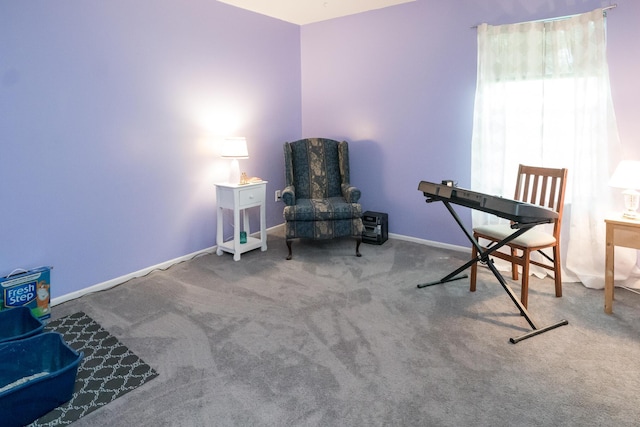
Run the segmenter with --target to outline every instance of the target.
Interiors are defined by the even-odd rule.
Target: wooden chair
[[[567,172],[567,168],[557,169],[520,165],[516,183],[515,200],[543,206],[552,209],[558,213],[558,217],[553,226],[552,234],[537,229],[542,226],[535,227],[507,244],[510,249],[510,254],[497,251],[491,255],[511,263],[513,280],[518,280],[518,266],[522,266],[522,276],[521,299],[522,304],[526,309],[528,302],[528,288],[530,264],[551,270],[554,274],[556,298],[562,296],[561,262],[560,253],[560,236]],[[496,224],[477,227],[473,229],[473,236],[479,243],[481,238],[489,241],[489,247],[511,234],[513,231],[508,224]],[[470,281],[470,291],[476,291],[477,263],[474,263],[471,268]],[[535,252],[539,252],[549,262],[532,260],[530,255]],[[546,248],[552,248],[552,258],[541,250]],[[477,256],[477,249],[472,247],[472,258]]]

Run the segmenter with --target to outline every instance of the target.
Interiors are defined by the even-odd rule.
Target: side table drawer
[[[620,246],[630,248],[640,249],[640,228],[631,226],[617,225],[613,231],[614,236],[613,238],[613,242],[615,246]]]
[[[246,206],[250,206],[263,203],[264,201],[264,187],[260,188],[250,188],[243,190],[239,190],[239,207],[241,208]]]

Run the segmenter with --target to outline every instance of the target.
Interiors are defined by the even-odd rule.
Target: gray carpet
[[[269,232],[268,251],[244,253],[240,262],[234,262],[231,255],[206,255],[99,293],[90,295],[53,307],[54,318],[83,310],[160,373],[157,378],[74,423],[78,426],[503,426],[633,426],[640,420],[640,364],[640,295],[617,289],[613,316],[603,314],[604,292],[565,282],[563,298],[554,298],[552,280],[532,279],[528,308],[536,322],[543,325],[567,318],[570,324],[513,345],[508,338],[528,332],[529,326],[488,270],[480,270],[477,293],[468,292],[468,279],[419,290],[415,284],[438,279],[466,261],[466,254],[393,239],[380,246],[362,244],[362,258],[356,258],[352,241],[294,242],[292,261],[285,261],[286,247],[278,232]]]

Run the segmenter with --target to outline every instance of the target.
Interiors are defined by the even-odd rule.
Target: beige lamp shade
[[[225,139],[222,149],[221,156],[225,158],[240,159],[248,159],[248,152],[246,138],[244,137],[230,137]]]

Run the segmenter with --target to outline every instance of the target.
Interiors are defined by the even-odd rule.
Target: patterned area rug
[[[149,381],[158,375],[154,370],[91,318],[82,312],[73,314],[48,323],[45,330],[60,332],[69,346],[85,354],[79,366],[72,400],[36,420],[31,426],[52,426],[67,425]]]

